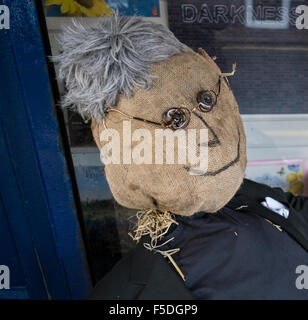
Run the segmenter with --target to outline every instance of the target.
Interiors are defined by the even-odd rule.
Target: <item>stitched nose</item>
[[[206,145],[202,144],[204,143],[199,144],[199,148],[200,146],[217,147],[215,146],[220,145],[220,141],[218,137],[212,127],[206,122],[202,116],[195,112],[192,113],[205,125],[205,126],[210,132],[213,137],[213,138],[206,143]]]

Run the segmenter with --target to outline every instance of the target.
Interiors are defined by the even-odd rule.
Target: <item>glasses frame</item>
[[[169,128],[172,126],[170,125],[166,125],[163,121],[159,122],[142,118],[140,117],[130,115],[123,112],[119,110],[111,108],[107,112],[114,111],[112,112],[117,112],[127,117],[132,120],[140,121],[145,123],[155,125],[160,127],[164,129]],[[218,99],[221,92],[221,89],[223,78],[230,90],[230,85],[226,75],[223,74],[219,76],[218,82],[216,85],[216,87],[218,83],[218,92],[216,93],[213,89],[209,90],[203,90],[205,91],[212,92],[215,96],[215,103],[213,106],[214,108],[217,104]],[[212,111],[212,109],[208,111],[201,110],[200,105],[199,103],[199,105],[195,107],[191,110],[184,106],[178,107],[179,108],[172,108],[174,109],[176,109],[185,110],[188,115],[188,117],[187,124],[186,125],[178,129],[183,129],[189,125],[191,119],[192,113],[198,110],[203,113],[206,113]],[[106,126],[105,122],[104,120],[104,125],[106,129]],[[167,112],[172,109],[171,108],[166,111]],[[177,129],[172,129],[175,130]]]

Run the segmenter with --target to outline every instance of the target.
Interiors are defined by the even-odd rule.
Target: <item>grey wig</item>
[[[51,59],[59,64],[59,77],[64,83],[67,90],[62,99],[62,106],[72,108],[79,112],[83,118],[94,118],[99,121],[106,113],[108,109],[116,105],[119,94],[130,97],[137,88],[150,89],[153,77],[150,72],[151,63],[162,61],[176,54],[186,51],[187,47],[176,39],[172,32],[162,25],[149,21],[144,20],[140,17],[121,17],[116,14],[110,18],[102,18],[101,22],[95,27],[86,27],[74,21],[73,27],[67,27],[59,38],[63,53]]]

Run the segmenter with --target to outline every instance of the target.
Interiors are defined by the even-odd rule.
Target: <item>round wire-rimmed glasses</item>
[[[132,120],[141,121],[150,124],[158,126],[165,129],[169,128],[173,130],[183,129],[187,127],[190,121],[192,113],[197,110],[203,113],[210,112],[214,108],[217,103],[219,96],[221,92],[222,81],[224,80],[230,89],[229,81],[226,77],[234,75],[236,66],[234,63],[233,67],[233,71],[230,73],[225,73],[220,75],[216,86],[219,89],[203,90],[198,93],[196,98],[198,105],[191,110],[184,106],[177,107],[169,109],[162,114],[162,120],[159,122],[138,117],[127,114],[119,110],[112,108],[107,111],[110,112],[117,112],[128,118]],[[106,128],[105,119],[103,119],[105,128]]]

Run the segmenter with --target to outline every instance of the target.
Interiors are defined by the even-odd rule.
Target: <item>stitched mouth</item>
[[[214,176],[226,170],[237,163],[240,159],[240,149],[241,137],[239,129],[238,130],[238,136],[237,153],[236,157],[228,163],[219,169],[212,171],[206,171],[206,172],[196,169],[190,167],[184,166],[185,170],[192,174],[202,176]],[[210,144],[207,145],[210,147]]]

